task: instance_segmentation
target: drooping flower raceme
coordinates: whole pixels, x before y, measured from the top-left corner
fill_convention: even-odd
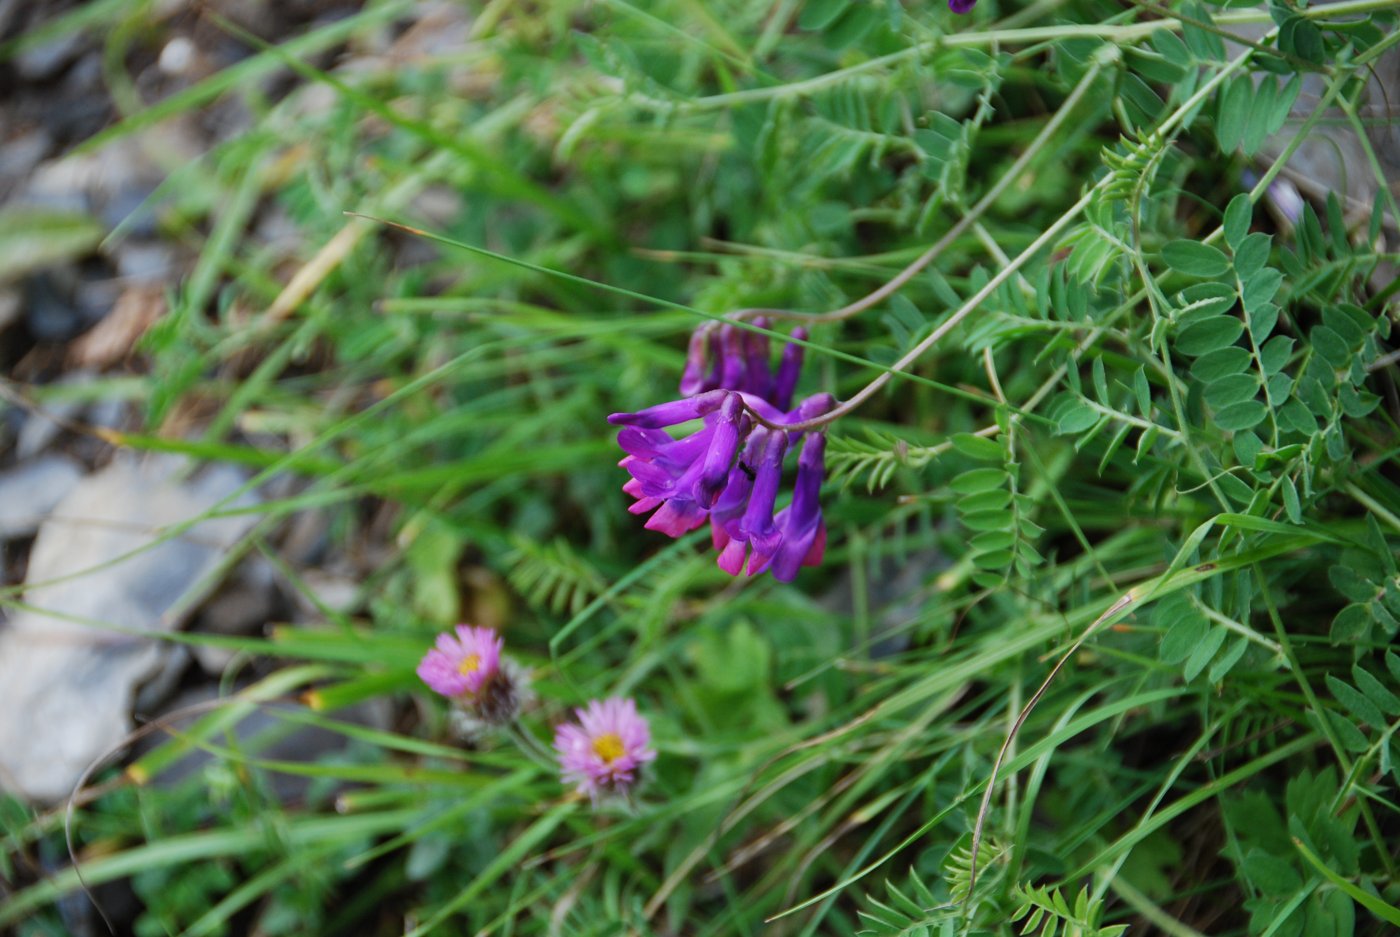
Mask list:
[[[802,363],[802,346],[787,344],[776,370],[771,368],[768,336],[728,325],[702,327],[693,337],[680,388],[685,397],[633,413],[612,414],[608,421],[623,426],[617,441],[627,454],[619,463],[632,477],[623,487],[637,501],[628,509],[634,514],[652,513],[645,526],[677,538],[709,521],[719,566],[731,575],[769,571],[780,581],[792,581],[801,566],[821,563],[826,537],[819,496],[824,473],[825,438],[819,433],[786,432],[756,422],[751,411],[773,426],[797,423],[828,412],[836,401],[828,394],[813,395],[789,410]],[[794,495],[788,506],[777,511],[785,455],[801,445]],[[675,439],[665,428],[701,419],[703,426],[688,435]],[[801,341],[807,333],[799,327],[792,334]],[[753,324],[767,328],[765,319]]]
[[[639,714],[633,699],[613,697],[602,701],[594,700],[574,712],[579,722],[562,724],[556,728],[554,744],[566,783],[574,784],[579,792],[596,798],[603,793],[624,793],[635,783],[639,766],[655,759],[656,753],[650,747],[649,723]]]

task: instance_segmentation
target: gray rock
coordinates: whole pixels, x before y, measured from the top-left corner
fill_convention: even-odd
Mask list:
[[[296,590],[295,599],[298,606],[311,620],[322,620],[326,611],[344,614],[352,612],[362,604],[363,579],[327,570],[306,570],[300,576],[301,582],[307,591]]]
[[[22,185],[27,179],[28,175],[53,147],[53,140],[45,128],[35,128],[19,136],[5,139],[0,147],[0,201],[7,200],[12,190]]]
[[[38,341],[56,343],[66,341],[80,333],[85,326],[85,317],[76,304],[74,277],[70,274],[60,277],[46,271],[25,279],[23,304],[29,333]]]
[[[83,474],[82,469],[68,457],[57,454],[50,454],[21,464],[0,474],[0,541],[32,535],[57,504],[77,485]]]
[[[1334,193],[1343,201],[1343,208],[1350,216],[1368,216],[1380,185],[1366,155],[1367,144],[1375,154],[1388,185],[1400,184],[1400,125],[1394,118],[1399,106],[1395,91],[1400,88],[1400,49],[1391,49],[1376,61],[1358,102],[1368,138],[1364,142],[1351,125],[1340,120],[1316,129],[1297,146],[1283,173],[1308,196],[1319,201]],[[1325,92],[1328,82],[1319,74],[1303,75],[1301,90],[1291,112],[1291,121],[1261,147],[1259,157],[1267,166],[1298,138],[1298,123],[1310,115]],[[1232,32],[1255,41],[1271,28],[1267,25],[1234,27]],[[1232,54],[1238,54],[1244,47],[1228,42]],[[1334,109],[1333,116],[1340,118],[1341,112]],[[1393,227],[1400,219],[1388,219]],[[1337,0],[1322,0],[1320,6]]]
[[[192,631],[222,635],[247,635],[260,631],[275,614],[278,599],[277,574],[270,562],[260,556],[253,556],[241,563],[229,579],[203,606],[191,627]],[[229,648],[193,644],[190,649],[202,669],[212,676],[221,676],[239,652]]]
[[[6,699],[0,710],[0,786],[29,799],[55,803],[68,795],[87,767],[111,754],[131,730],[130,712],[136,687],[159,671],[169,646],[142,635],[172,630],[207,589],[223,558],[257,519],[252,514],[207,518],[170,537],[169,529],[209,512],[239,489],[243,476],[235,469],[216,465],[191,479],[179,478],[179,460],[119,461],[80,482],[41,526],[30,556],[25,603],[0,636],[0,683]],[[245,493],[228,506],[244,506],[257,500]]]
[[[14,289],[0,289],[0,331],[4,330],[17,321],[21,315],[22,303],[20,293]]]
[[[164,282],[175,279],[176,266],[175,251],[166,245],[152,242],[133,242],[124,244],[116,251],[117,271],[122,278],[129,281],[150,282]]]
[[[40,410],[30,413],[27,417],[16,441],[16,455],[21,460],[27,460],[37,455],[47,448],[63,429],[65,424],[76,419],[83,409],[83,403],[75,399],[55,399],[44,401]],[[92,375],[82,372],[73,372],[55,383],[65,385],[77,385],[92,381]]]
[[[83,50],[86,35],[80,30],[65,33],[51,40],[29,48],[20,53],[14,60],[15,68],[23,78],[35,82],[44,81],[54,77],[73,61]]]

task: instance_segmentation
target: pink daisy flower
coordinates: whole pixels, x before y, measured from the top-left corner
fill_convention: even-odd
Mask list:
[[[503,640],[490,628],[459,625],[455,627],[456,637],[445,633],[438,636],[435,648],[428,651],[417,668],[418,675],[434,691],[450,698],[477,697],[499,674]]]
[[[584,708],[574,710],[579,722],[560,725],[556,729],[554,746],[558,754],[565,781],[576,785],[578,791],[596,797],[603,791],[624,792],[634,781],[639,766],[656,758],[656,752],[650,749],[650,733],[648,723],[638,712],[634,700],[613,697],[602,701],[593,700]]]

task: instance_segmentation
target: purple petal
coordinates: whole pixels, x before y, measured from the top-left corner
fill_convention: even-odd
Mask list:
[[[690,421],[718,410],[730,395],[727,390],[716,390],[694,396],[661,404],[633,413],[614,413],[607,418],[613,425],[624,425],[652,429],[660,428]]]
[[[789,408],[803,362],[804,348],[800,345],[788,343],[784,348],[770,399],[775,406],[785,411]],[[793,338],[805,341],[809,334],[805,328],[799,327],[793,330],[791,334]]]
[[[972,10],[976,4],[976,0],[949,0],[948,6],[951,11],[957,14],[964,14]]]
[[[708,324],[695,329],[690,338],[686,362],[679,385],[679,391],[684,396],[691,396],[706,390],[712,389],[714,385],[707,381],[704,371],[709,356],[707,353],[714,327]]]
[[[824,455],[826,439],[823,433],[814,433],[807,436],[799,459],[793,500],[790,506],[794,527],[805,527],[817,521],[821,514],[819,495],[824,476]]]
[[[745,543],[737,540],[729,540],[725,546],[721,549],[717,558],[717,566],[730,575],[738,576],[743,568],[747,548]]]
[[[669,467],[681,469],[691,463],[708,449],[713,431],[709,426],[679,440],[674,439],[663,430],[626,427],[619,432],[618,441],[621,448],[642,461],[657,461]]]
[[[627,508],[629,512],[635,515],[640,515],[648,513],[663,503],[664,499],[657,497],[641,497]]]
[[[746,367],[745,386],[740,389],[767,399],[772,397],[772,378],[769,367],[770,341],[768,336],[757,332],[745,331],[742,338]],[[768,318],[760,317],[752,321],[754,326],[766,329],[772,325]]]
[[[782,535],[782,543],[773,559],[772,572],[775,579],[786,582],[793,580],[802,565],[814,565],[820,562],[825,543],[825,527],[822,519],[820,501],[820,488],[824,474],[824,459],[825,437],[821,433],[807,436],[799,460],[793,500],[788,507],[778,514],[777,523]]]
[[[749,418],[744,414],[741,398],[732,394],[725,402],[714,425],[710,444],[704,456],[704,461],[700,477],[694,489],[695,499],[705,508],[711,507],[727,485],[739,445],[750,424]]]
[[[653,460],[676,440],[663,430],[626,426],[618,434],[617,440],[619,445],[625,452],[645,460]]]
[[[720,342],[722,349],[719,376],[720,386],[726,389],[745,391],[746,363],[744,358],[743,333],[733,325],[726,324],[720,328]]]
[[[756,551],[765,554],[772,553],[780,543],[780,533],[776,527],[773,512],[775,502],[781,480],[783,457],[786,451],[787,441],[785,433],[769,431],[764,445],[762,459],[757,469],[752,491],[739,526],[739,531],[751,544]]]
[[[659,497],[664,498],[672,496],[676,491],[678,477],[675,472],[651,462],[634,459],[623,466],[640,485],[641,496],[652,498]]]
[[[644,526],[649,529],[664,533],[676,539],[702,525],[709,515],[706,510],[693,502],[673,499],[664,502],[648,520]]]
[[[802,422],[826,414],[836,405],[835,397],[828,393],[820,393],[805,398],[794,411],[785,417],[784,422],[789,423]],[[801,435],[800,433],[788,433],[788,444],[793,445]]]
[[[746,406],[757,413],[769,422],[775,423],[790,422],[791,417],[764,398],[741,391],[740,395]]]

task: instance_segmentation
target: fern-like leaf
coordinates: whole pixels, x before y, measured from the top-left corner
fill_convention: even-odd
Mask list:
[[[959,905],[967,902],[972,880],[972,851],[970,837],[950,851],[944,862],[944,877],[948,884],[953,902]],[[992,891],[1004,868],[1008,849],[989,836],[983,839],[979,848],[977,884],[979,892],[984,894]]]
[[[867,489],[872,493],[887,485],[900,465],[920,467],[929,460],[922,450],[911,450],[907,443],[891,435],[867,430],[867,441],[832,435],[828,439],[827,460],[829,478],[834,482],[841,482],[848,485],[860,478],[865,479]]]
[[[510,568],[507,579],[533,605],[545,607],[556,613],[576,613],[604,591],[606,583],[602,575],[590,564],[573,550],[565,540],[557,539],[549,544],[541,544],[522,537],[515,539],[515,548],[507,558]]]
[[[866,906],[857,912],[863,928],[856,933],[861,937],[932,937],[936,935],[950,934],[958,914],[955,903],[940,900],[912,868],[903,890],[891,881],[885,881],[886,897],[883,901],[872,896],[866,896]]]
[[[1127,924],[1100,926],[1104,902],[1090,897],[1087,887],[1080,890],[1071,904],[1060,889],[1048,887],[1017,886],[1014,897],[1021,903],[1011,917],[1011,921],[1021,923],[1021,934],[1042,937],[1120,937],[1127,929]]]

